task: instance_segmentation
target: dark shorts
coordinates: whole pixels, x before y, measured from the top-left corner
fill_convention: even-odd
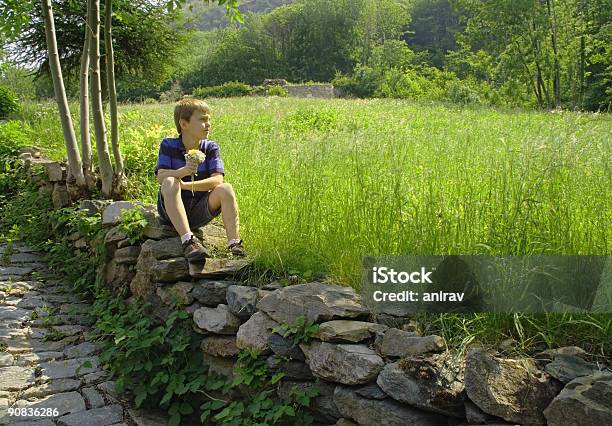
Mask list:
[[[201,198],[194,199],[181,197],[187,214],[189,226],[192,229],[200,227],[210,222],[215,217],[222,213],[220,208],[214,212],[210,212],[208,206],[208,199],[210,192],[205,192]],[[161,220],[164,224],[172,226],[172,224],[166,212],[161,191],[158,191],[157,207]]]

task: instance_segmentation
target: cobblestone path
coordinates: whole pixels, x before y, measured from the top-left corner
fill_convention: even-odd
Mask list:
[[[17,242],[12,248],[0,245],[0,424],[48,426],[59,425],[74,426],[135,425],[165,425],[161,418],[147,418],[146,414],[130,409],[127,401],[120,400],[114,392],[114,384],[100,367],[97,354],[99,348],[93,343],[88,341],[88,332],[93,321],[85,314],[91,306],[82,301],[60,282],[53,279],[41,254]]]

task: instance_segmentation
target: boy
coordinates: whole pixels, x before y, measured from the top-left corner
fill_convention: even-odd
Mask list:
[[[174,119],[179,138],[165,138],[161,144],[155,173],[160,184],[157,207],[163,223],[173,226],[181,237],[184,254],[189,262],[198,263],[205,262],[205,258],[210,257],[208,251],[193,234],[189,229],[204,226],[222,211],[228,242],[228,246],[233,255],[241,257],[247,255],[239,237],[239,214],[235,194],[231,185],[224,182],[224,167],[217,143],[207,139],[211,126],[211,118],[209,106],[203,101],[195,99],[184,99],[177,102],[174,111]],[[186,160],[185,155],[188,151],[196,149],[205,154],[205,160],[201,162],[197,160]],[[193,184],[191,180],[191,175],[195,175]]]

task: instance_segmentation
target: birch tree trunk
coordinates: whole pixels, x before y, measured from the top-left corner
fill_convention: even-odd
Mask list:
[[[56,101],[58,105],[68,161],[68,175],[74,177],[78,187],[84,188],[86,184],[82,168],[82,164],[79,152],[75,133],[66,95],[60,63],[55,32],[55,27],[53,13],[51,4],[51,0],[41,0],[43,20],[44,20],[45,34],[49,59],[49,65],[52,77]]]
[[[113,190],[119,194],[124,186],[124,169],[122,156],[120,151],[118,129],[117,99],[114,70],[114,55],[112,41],[112,0],[105,0],[105,49],[106,55],[105,59],[106,69],[107,85],[110,114],[111,140],[115,164],[115,173],[113,181]]]
[[[83,50],[81,57],[80,70],[80,90],[79,94],[80,102],[80,123],[81,145],[81,150],[83,162],[82,166],[85,174],[92,170],[92,153],[90,137],[89,112],[89,50],[91,42],[91,34],[87,19],[86,19]],[[89,9],[87,13],[89,14]]]
[[[89,19],[92,35],[90,49],[91,77],[91,96],[93,119],[100,176],[102,183],[102,196],[110,198],[112,192],[113,174],[113,169],[106,139],[106,131],[103,112],[101,91],[99,34],[100,32],[100,4],[99,0],[88,0],[90,8]]]

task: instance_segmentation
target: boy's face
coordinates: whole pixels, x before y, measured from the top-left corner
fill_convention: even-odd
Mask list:
[[[182,119],[180,120],[181,130],[183,136],[187,135],[193,138],[198,140],[207,138],[211,128],[211,118],[210,113],[198,110],[195,110],[190,117],[189,121]]]

